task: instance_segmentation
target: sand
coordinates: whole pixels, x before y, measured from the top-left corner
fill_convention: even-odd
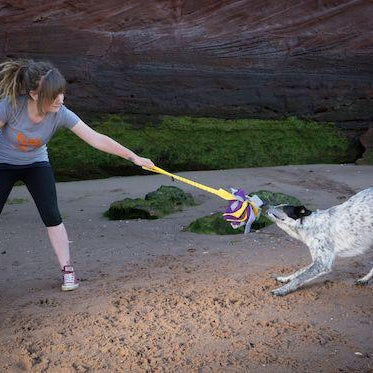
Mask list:
[[[284,297],[273,297],[269,291],[278,286],[272,276],[294,271],[310,262],[309,249],[274,226],[247,235],[219,236],[182,232],[182,228],[198,217],[224,210],[226,203],[215,196],[181,183],[174,182],[162,175],[149,175],[57,184],[60,208],[70,237],[73,260],[82,285],[77,291],[64,293],[59,290],[60,275],[58,265],[33,202],[23,186],[14,188],[0,220],[0,372],[129,372],[373,372],[373,284],[363,287],[356,286],[354,280],[368,272],[373,264],[373,251],[361,257],[338,259],[333,272]],[[308,165],[265,168],[191,172],[184,172],[179,174],[217,188],[242,187],[247,193],[263,189],[290,194],[300,199],[307,207],[323,209],[341,203],[356,192],[373,185],[373,167],[349,165]],[[102,215],[112,202],[127,197],[142,197],[161,185],[175,185],[193,194],[199,205],[159,220],[108,221]]]

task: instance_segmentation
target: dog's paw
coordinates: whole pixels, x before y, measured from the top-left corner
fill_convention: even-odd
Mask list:
[[[282,287],[283,288],[278,288],[271,291],[272,295],[275,296],[285,296],[288,292],[287,290]]]
[[[355,282],[355,285],[360,286],[366,286],[368,283],[370,281],[363,278],[359,279],[358,278]]]
[[[290,280],[288,276],[279,276],[275,277],[275,279],[276,281],[282,283],[286,283],[290,281],[288,280]]]

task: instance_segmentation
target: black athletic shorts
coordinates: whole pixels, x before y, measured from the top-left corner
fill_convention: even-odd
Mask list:
[[[21,166],[0,163],[0,213],[2,211],[6,201],[14,185],[18,181],[23,181],[28,189],[36,205],[42,219],[46,227],[56,226],[62,223],[62,221],[57,202],[57,197],[56,193],[55,180],[53,172],[49,162],[38,162],[29,165]]]

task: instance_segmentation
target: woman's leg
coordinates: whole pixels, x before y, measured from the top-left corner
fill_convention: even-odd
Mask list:
[[[70,266],[71,262],[70,261],[70,255],[69,242],[67,234],[65,227],[63,223],[62,223],[57,226],[47,227],[48,235],[52,246],[57,256],[61,269],[62,269],[66,266]]]
[[[34,200],[43,221],[47,229],[49,239],[58,259],[61,269],[70,265],[70,255],[69,242],[66,230],[61,218],[58,207],[54,176],[51,167],[36,167],[25,170],[24,177],[23,179],[28,189]]]
[[[15,183],[19,178],[19,172],[16,170],[0,170],[0,213],[1,213],[6,202],[13,187]]]

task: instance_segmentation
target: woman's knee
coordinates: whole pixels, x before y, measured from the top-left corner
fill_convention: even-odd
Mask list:
[[[42,216],[41,217],[46,227],[51,227],[60,225],[62,223],[62,219],[60,214],[58,210],[54,210],[56,211],[50,211],[46,213],[42,214]]]

